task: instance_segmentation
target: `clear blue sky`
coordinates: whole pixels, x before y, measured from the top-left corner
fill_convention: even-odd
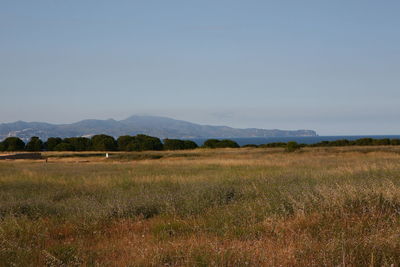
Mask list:
[[[62,123],[91,118],[105,119],[109,118],[122,119],[134,114],[162,115],[207,124],[222,124],[237,127],[252,127],[294,129],[315,129],[320,135],[363,134],[400,134],[400,0],[372,1],[366,0],[262,1],[170,0],[166,1],[36,0],[0,0],[0,123],[18,120],[55,122]]]

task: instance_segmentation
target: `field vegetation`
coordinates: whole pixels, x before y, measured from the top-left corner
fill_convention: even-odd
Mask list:
[[[49,162],[22,160],[0,162],[0,266],[400,266],[400,147],[390,146],[353,147],[334,147],[302,148],[290,153],[285,148],[252,148],[202,149],[179,151],[112,152],[107,159],[102,152],[45,152]]]

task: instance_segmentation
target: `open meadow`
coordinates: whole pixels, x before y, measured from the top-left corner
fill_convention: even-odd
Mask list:
[[[112,152],[107,160],[101,152],[85,153],[45,153],[49,162],[28,160],[0,161],[0,266],[400,266],[400,147],[369,147],[304,148],[291,154],[279,148],[201,149],[175,152]]]

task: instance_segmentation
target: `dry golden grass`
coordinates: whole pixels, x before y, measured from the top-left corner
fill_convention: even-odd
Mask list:
[[[180,152],[111,153],[108,160],[100,153],[47,153],[50,162],[24,160],[0,162],[0,266],[275,266],[398,266],[400,262],[400,147],[350,147],[346,148],[307,148],[294,153],[286,153],[281,149],[202,149]]]

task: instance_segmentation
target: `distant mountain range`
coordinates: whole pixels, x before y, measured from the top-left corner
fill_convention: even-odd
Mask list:
[[[272,129],[274,130],[261,129],[253,128],[241,129],[224,126],[218,126],[202,125],[174,119],[164,117],[150,116],[141,116],[135,115],[126,119],[117,121],[112,119],[104,120],[85,120],[70,124],[54,124],[39,122],[29,122],[19,121],[11,123],[4,123],[0,124],[0,141],[11,136],[16,136],[26,141],[33,136],[37,136],[46,141],[48,137],[75,137],[84,136],[89,137],[96,134],[106,134],[116,137],[124,135],[129,135],[144,134],[154,136],[161,138],[180,138],[184,139],[195,138],[219,138],[264,137],[287,137],[310,136],[317,136],[316,132],[312,130],[297,130],[291,131]]]

